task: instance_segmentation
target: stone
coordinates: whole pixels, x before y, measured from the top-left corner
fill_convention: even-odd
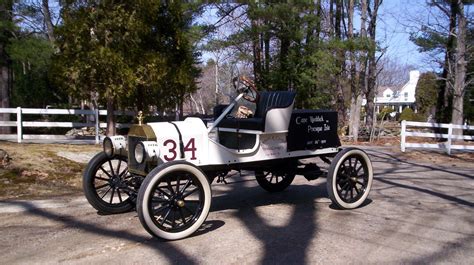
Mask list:
[[[7,152],[5,150],[1,149],[0,150],[0,168],[6,168],[9,163],[10,163],[11,159]]]

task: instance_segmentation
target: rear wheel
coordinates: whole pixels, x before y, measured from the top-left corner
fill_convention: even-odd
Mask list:
[[[367,154],[362,150],[354,148],[347,148],[338,153],[332,161],[328,172],[327,187],[328,193],[331,200],[338,208],[345,209],[351,209],[359,207],[366,200],[371,188],[373,177],[373,171],[371,162]]]
[[[255,171],[256,180],[261,187],[267,191],[272,192],[279,192],[285,190],[293,181],[295,177],[294,167],[292,165],[289,170],[285,171],[281,170],[282,171]]]
[[[184,238],[192,234],[200,227],[207,217],[210,208],[211,200],[211,190],[209,182],[205,174],[197,167],[187,162],[177,161],[160,165],[149,173],[145,179],[139,191],[137,203],[137,210],[140,221],[146,230],[152,235],[169,240],[175,240]]]
[[[132,209],[135,206],[132,200],[133,194],[133,187],[130,187],[129,183],[133,176],[128,172],[127,157],[123,156],[116,156],[109,158],[103,151],[92,158],[90,162],[89,162],[83,175],[83,190],[88,201],[98,212],[113,214],[126,212]]]

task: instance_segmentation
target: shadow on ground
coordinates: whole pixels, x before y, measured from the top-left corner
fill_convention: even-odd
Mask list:
[[[216,212],[232,209],[234,215],[244,226],[263,246],[261,264],[289,263],[294,264],[305,264],[310,263],[307,259],[310,249],[311,241],[315,239],[319,228],[315,201],[319,198],[327,197],[324,181],[316,185],[311,184],[290,186],[287,190],[280,193],[271,194],[260,189],[253,181],[237,181],[229,185],[230,189],[214,197],[211,209],[211,215]],[[106,237],[121,239],[126,241],[139,243],[158,252],[165,257],[169,263],[189,264],[200,263],[196,258],[188,255],[177,244],[146,236],[137,235],[126,231],[117,231],[83,221],[79,221],[72,217],[54,213],[44,209],[36,208],[31,202],[17,201],[10,203],[24,208],[28,213],[62,223],[66,227],[79,229],[87,233],[98,234]],[[425,187],[403,183],[398,180],[408,179],[422,171],[435,170],[457,177],[473,179],[472,174],[456,172],[441,166],[432,166],[403,161],[389,154],[377,151],[371,151],[370,155],[378,163],[389,164],[383,170],[376,170],[375,181],[383,184],[384,188],[390,187],[400,189],[406,189],[416,193],[421,193],[446,200],[457,205],[470,208],[474,207],[474,203],[468,200]],[[257,207],[271,205],[286,205],[292,208],[291,214],[286,225],[282,226],[275,226],[270,224],[258,214]],[[226,229],[224,221],[218,220],[205,221],[207,222],[191,237],[197,238],[218,229]],[[420,263],[444,260],[449,253],[445,253],[441,250],[415,260],[404,261],[404,263]],[[468,235],[463,242],[456,242],[451,244],[463,246],[473,243],[473,235]],[[370,200],[363,207],[371,205],[374,201]],[[398,177],[391,177],[394,173]]]

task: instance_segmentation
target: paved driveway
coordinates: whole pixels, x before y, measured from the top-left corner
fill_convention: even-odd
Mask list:
[[[382,148],[370,151],[376,174],[368,204],[356,210],[344,211],[333,209],[325,189],[325,178],[309,182],[302,177],[297,177],[293,185],[283,192],[274,195],[263,191],[251,177],[233,177],[229,185],[213,184],[213,202],[209,216],[203,227],[193,236],[179,241],[167,242],[152,238],[141,226],[135,212],[116,215],[100,216],[82,197],[59,198],[55,200],[0,202],[0,260],[2,264],[61,263],[165,264],[169,263],[190,264],[260,264],[289,263],[293,264],[372,263],[421,263],[440,262],[474,264],[474,167],[461,168],[450,165],[430,165],[413,162],[402,162]]]

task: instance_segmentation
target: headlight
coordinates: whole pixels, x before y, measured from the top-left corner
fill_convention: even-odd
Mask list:
[[[112,142],[112,139],[108,137],[106,137],[103,142],[103,148],[105,153],[108,157],[112,157],[114,154],[114,146]]]
[[[136,161],[140,164],[144,162],[145,160],[145,148],[143,144],[141,142],[137,144],[134,151]]]
[[[106,137],[103,141],[103,149],[105,154],[109,157],[111,157],[122,152],[124,150],[126,150],[127,145],[126,138],[123,136],[112,136],[110,137]]]

